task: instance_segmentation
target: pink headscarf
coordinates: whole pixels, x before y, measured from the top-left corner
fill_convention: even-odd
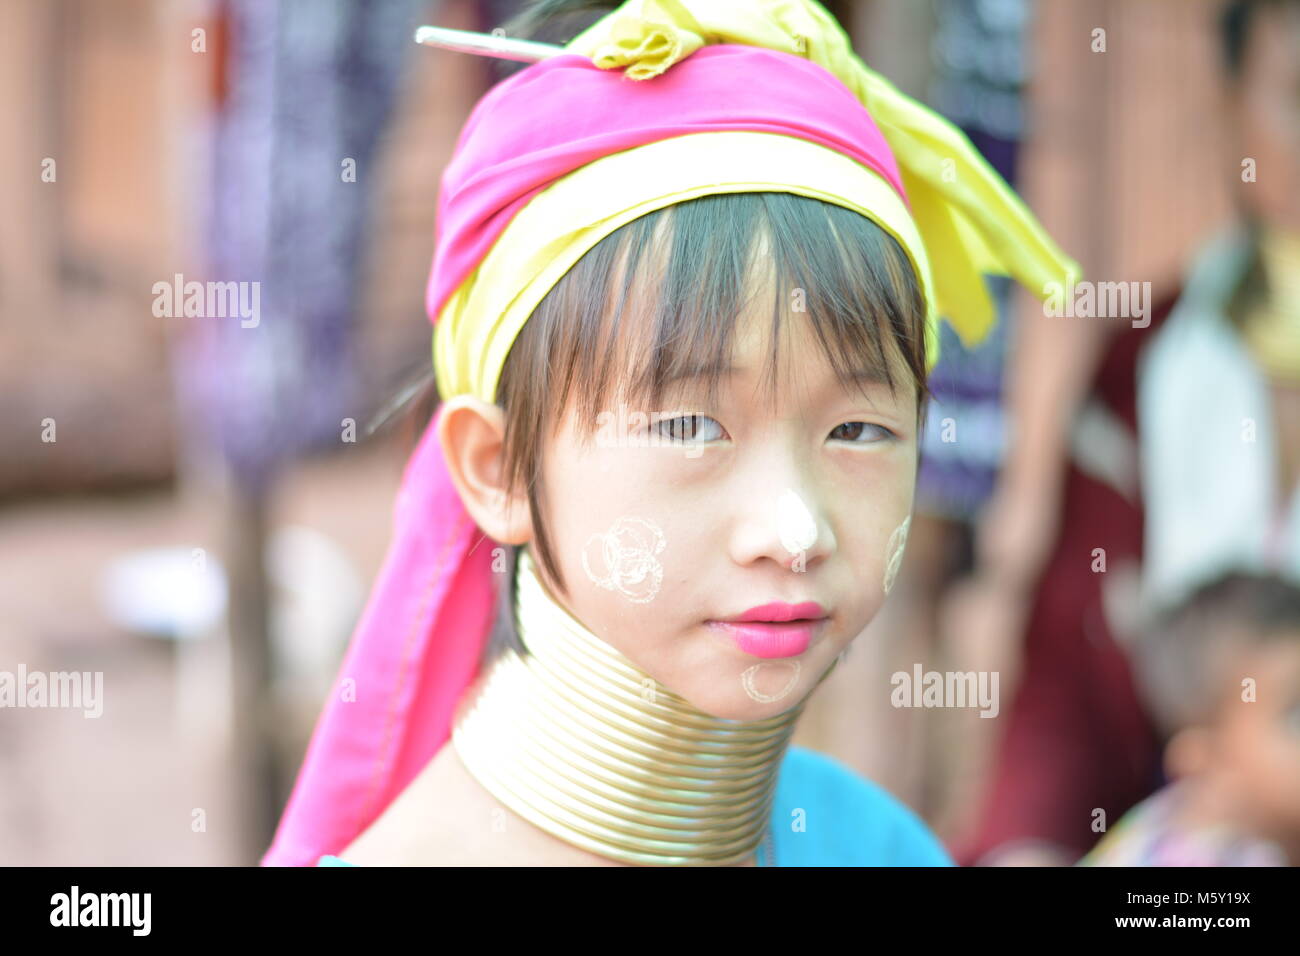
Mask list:
[[[800,57],[756,47],[714,44],[700,49],[653,80],[633,81],[577,55],[562,55],[530,66],[492,88],[477,104],[458,139],[455,154],[443,174],[438,207],[435,257],[425,300],[430,318],[435,323],[445,301],[473,272],[516,213],[551,182],[601,157],[659,140],[706,131],[757,131],[801,138],[838,151],[882,175],[906,201],[898,166],[881,132],[853,93],[828,71]],[[493,620],[492,542],[472,522],[450,479],[436,436],[438,409],[405,468],[394,514],[394,537],[312,740],[273,843],[261,861],[263,865],[314,865],[322,854],[337,854],[370,825],[448,740],[457,702],[476,676]]]

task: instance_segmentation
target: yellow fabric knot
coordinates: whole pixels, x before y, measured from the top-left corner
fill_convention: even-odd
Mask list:
[[[661,4],[677,6],[676,0],[651,0],[645,6],[644,15],[632,15],[610,23],[607,37],[590,54],[593,63],[601,69],[625,68],[624,75],[633,80],[645,80],[661,74],[671,66],[704,46],[705,42],[700,33],[690,28],[676,25],[695,23],[685,10],[661,11]]]

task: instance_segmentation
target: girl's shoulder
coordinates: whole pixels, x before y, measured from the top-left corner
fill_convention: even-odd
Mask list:
[[[778,778],[773,818],[776,859],[779,866],[952,866],[952,859],[932,831],[912,810],[882,787],[829,756],[794,744],[789,748]]]

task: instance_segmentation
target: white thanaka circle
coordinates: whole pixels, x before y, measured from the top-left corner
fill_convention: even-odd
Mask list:
[[[585,544],[581,557],[584,570],[590,580],[603,589],[620,592],[634,603],[648,603],[658,594],[663,580],[663,568],[657,557],[666,547],[664,532],[648,519],[631,517],[617,519],[608,532],[592,534]],[[603,570],[599,572],[594,569],[588,555],[589,550],[599,553],[597,563]]]
[[[746,693],[752,700],[762,703],[770,703],[778,701],[785,697],[793,690],[797,683],[801,669],[801,661],[775,661],[758,663],[746,669],[741,676],[742,685]],[[770,669],[787,667],[792,669],[790,677],[786,684],[779,690],[771,694],[766,694],[758,690],[755,684],[755,679],[762,669]]]

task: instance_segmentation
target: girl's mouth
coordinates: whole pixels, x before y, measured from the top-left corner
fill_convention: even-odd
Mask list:
[[[782,622],[741,621],[707,621],[706,626],[725,632],[743,652],[761,658],[786,658],[799,656],[806,651],[813,638],[830,619],[823,617],[816,619],[799,619]]]

